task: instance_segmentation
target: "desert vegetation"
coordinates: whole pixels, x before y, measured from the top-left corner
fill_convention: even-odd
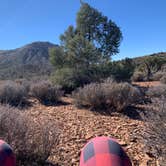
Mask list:
[[[28,95],[28,88],[26,86],[18,84],[13,81],[8,81],[4,84],[0,84],[0,102],[3,104],[8,104],[12,105],[17,106],[24,104],[26,101],[26,99]]]
[[[141,100],[141,92],[135,87],[134,87],[128,83],[117,83],[111,80],[107,80],[103,83],[92,83],[83,87],[84,88],[80,88],[73,93],[73,98],[74,96],[76,106],[81,107],[87,107],[93,109],[97,109],[101,111],[104,111],[104,109],[109,112],[111,113],[111,111],[115,110],[119,112],[121,112],[129,106]]]
[[[149,98],[160,97],[164,96],[165,98],[166,96],[166,85],[165,84],[161,84],[161,85],[149,88],[146,93],[147,96],[149,96]]]
[[[43,165],[47,160],[51,153],[52,146],[56,146],[58,142],[58,136],[60,131],[58,127],[58,123],[48,121],[48,122],[44,124],[41,121],[40,124],[36,123],[33,119],[26,115],[26,113],[21,113],[18,109],[8,106],[10,105],[2,106],[1,104],[0,109],[0,138],[8,142],[12,147],[16,155],[18,165],[24,165],[22,164],[29,165],[30,163],[33,165]]]
[[[112,61],[111,58],[119,52],[119,47],[123,38],[121,30],[115,22],[97,10],[86,3],[82,3],[76,17],[76,22],[75,26],[70,25],[60,37],[60,46],[53,45],[49,43],[34,43],[11,52],[17,59],[14,64],[10,66],[11,61],[5,61],[2,56],[3,63],[0,68],[0,138],[8,142],[12,147],[16,155],[18,166],[29,165],[33,166],[38,165],[47,165],[49,161],[53,165],[78,166],[79,160],[80,150],[88,140],[94,137],[103,135],[116,138],[122,146],[124,146],[132,161],[133,165],[149,165],[147,166],[165,165],[166,157],[165,153],[166,149],[165,145],[166,131],[166,110],[165,106],[166,98],[166,53],[161,53],[132,59],[128,58],[118,61]],[[30,55],[36,54],[37,58],[25,56],[30,49]],[[22,50],[20,55],[16,56],[18,50]],[[40,59],[40,54],[47,55]],[[23,54],[23,59],[18,59]],[[18,66],[17,63],[25,62]]]
[[[145,146],[146,144],[145,149],[146,153],[159,159],[158,165],[159,164],[162,166],[164,166],[166,163],[166,152],[165,154],[166,148],[165,144],[166,140],[166,134],[165,136],[166,131],[166,123],[165,125],[166,119],[166,105],[165,107],[166,97],[164,93],[163,95],[161,95],[156,98],[152,98],[152,102],[151,109],[150,107],[147,111],[147,115],[145,116],[146,126],[146,131],[144,136]]]
[[[30,92],[32,96],[40,101],[41,103],[46,104],[55,104],[59,102],[61,97],[63,96],[63,92],[58,85],[54,85],[49,81],[40,81],[42,82],[38,82],[31,85],[31,89]]]

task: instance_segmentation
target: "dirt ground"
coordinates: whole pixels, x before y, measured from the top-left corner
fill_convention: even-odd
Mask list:
[[[99,136],[107,136],[111,137],[116,138],[126,151],[130,157],[134,166],[144,166],[149,165],[153,166],[157,165],[154,159],[149,157],[144,151],[144,147],[141,136],[144,127],[144,123],[139,117],[133,116],[129,116],[116,113],[110,116],[108,115],[104,115],[84,109],[78,109],[74,106],[71,98],[63,97],[64,104],[57,106],[46,106],[42,105],[36,101],[33,101],[33,107],[28,108],[27,112],[31,116],[37,120],[35,121],[41,121],[48,120],[52,121],[57,120],[59,121],[62,128],[62,131],[60,137],[60,141],[57,149],[52,148],[52,154],[49,159],[53,164],[57,164],[57,162],[59,166],[79,166],[79,161],[80,151],[83,147],[87,141],[94,137]],[[130,114],[132,115],[132,109]]]
[[[136,85],[142,87],[146,87],[149,88],[147,87],[157,86],[161,84],[160,81],[148,81],[146,82],[134,82],[131,84]]]

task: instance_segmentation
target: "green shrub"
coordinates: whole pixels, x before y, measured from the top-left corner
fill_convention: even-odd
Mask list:
[[[66,92],[70,92],[77,87],[76,81],[75,81],[74,77],[74,73],[73,69],[69,68],[64,68],[56,70],[54,74],[52,75],[51,79],[54,84],[56,84],[61,85],[63,90]]]
[[[103,83],[94,83],[87,85],[82,88],[80,88],[76,91],[73,94],[73,98],[74,96],[76,106],[81,107],[87,107],[93,109],[106,109],[106,108],[110,110],[111,108],[114,109],[119,112],[123,111],[125,108],[136,102],[140,99],[141,94],[139,90],[128,83],[117,83],[113,81],[107,81]]]
[[[8,82],[1,84],[0,85],[0,102],[4,104],[9,104],[14,106],[18,106],[24,104],[28,95],[28,88],[27,90],[25,86],[19,84],[12,81],[8,81]]]
[[[98,71],[95,71],[98,69],[94,68],[84,70],[80,68],[81,69],[77,70],[70,68],[61,68],[63,69],[59,69],[53,74],[51,79],[54,84],[57,84],[61,86],[63,90],[67,93],[69,93],[76,89],[76,88],[81,87],[86,84],[96,81],[98,78],[99,80],[100,75],[97,74]]]
[[[25,113],[22,113],[18,110],[9,106],[1,106],[0,104],[0,139],[4,140],[11,145],[16,155],[17,161],[17,165],[34,165],[29,163],[32,163],[30,162],[39,163],[36,165],[41,165],[47,160],[51,153],[52,147],[57,145],[59,132],[58,123],[54,121],[55,122],[47,121],[38,123],[33,120],[32,119],[32,118]]]
[[[53,104],[58,102],[63,95],[63,93],[61,89],[60,90],[60,86],[56,85],[54,85],[49,81],[43,81],[39,82],[32,84],[31,89],[31,95],[39,100],[41,103],[46,104]]]
[[[135,65],[132,59],[127,58],[125,59],[120,61],[114,62],[113,61],[111,65],[110,63],[110,69],[111,75],[113,75],[116,80],[121,81],[128,81],[130,80],[132,75],[133,75],[135,67]]]

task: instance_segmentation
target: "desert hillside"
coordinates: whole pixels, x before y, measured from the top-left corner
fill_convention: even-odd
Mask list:
[[[48,53],[50,48],[56,47],[58,46],[48,42],[35,42],[30,44],[29,44],[19,48],[12,50],[6,50],[0,51],[0,78],[3,79],[19,78],[41,75],[46,75],[50,73],[51,71],[51,65],[49,61],[49,53]]]

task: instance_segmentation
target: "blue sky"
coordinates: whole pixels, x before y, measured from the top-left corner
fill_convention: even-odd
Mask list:
[[[59,36],[70,24],[75,25],[76,14],[79,9],[80,5],[79,0],[0,0],[0,50],[7,49],[11,49],[16,48],[35,41],[49,41],[58,44],[59,42]],[[156,52],[166,51],[166,0],[84,0],[91,5],[96,8],[111,19],[116,22],[121,29],[123,34],[123,40],[120,47],[120,52],[117,56],[116,54],[113,59],[119,59],[127,57],[141,56],[146,54],[150,54]]]

